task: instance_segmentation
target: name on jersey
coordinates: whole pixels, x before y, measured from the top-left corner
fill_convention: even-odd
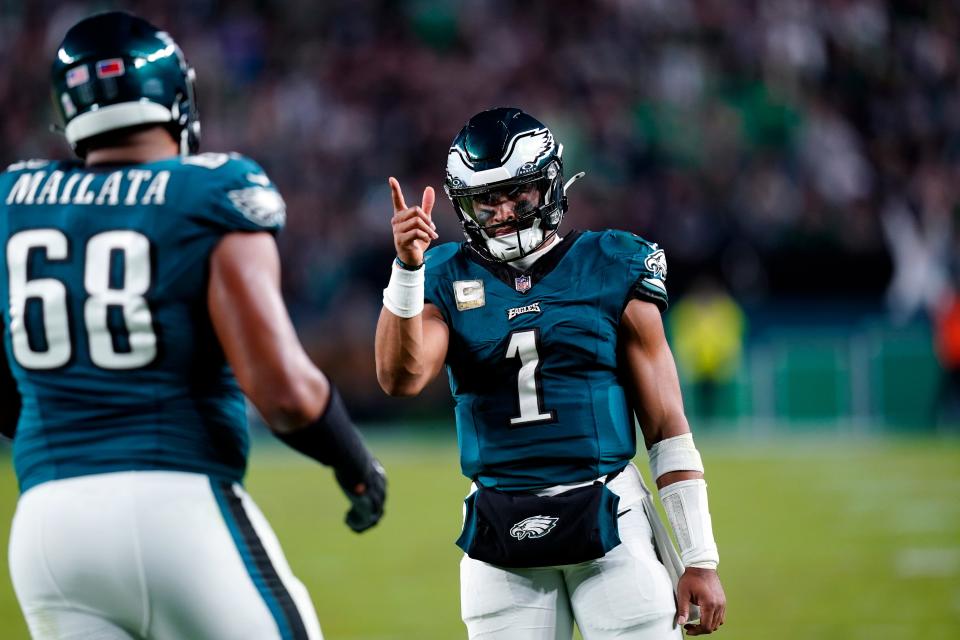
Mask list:
[[[541,313],[540,302],[535,302],[528,305],[515,308],[511,308],[507,310],[508,321],[520,315],[530,313]]]
[[[43,170],[23,173],[18,178],[5,198],[6,205],[114,205],[164,205],[170,176],[170,170],[154,171],[136,168],[109,173],[98,188],[92,187],[93,180],[104,174],[77,172],[66,173],[57,169],[51,172]]]

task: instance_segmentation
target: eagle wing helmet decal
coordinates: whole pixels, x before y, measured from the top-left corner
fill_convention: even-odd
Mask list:
[[[548,129],[544,128],[535,131],[522,133],[512,139],[501,161],[501,163],[513,177],[536,169],[539,161],[550,153],[556,146],[553,136]]]
[[[501,160],[502,171],[497,177],[501,179],[507,179],[529,173],[537,169],[540,161],[552,153],[557,147],[552,133],[546,127],[538,130],[520,133],[511,139]],[[473,163],[456,147],[451,147],[448,152],[447,181],[454,188],[464,188],[477,186],[471,178],[475,175]],[[476,172],[485,177],[489,177],[486,172]]]

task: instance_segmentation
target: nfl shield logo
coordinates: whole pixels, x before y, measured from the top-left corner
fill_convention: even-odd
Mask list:
[[[532,285],[532,278],[528,275],[524,275],[515,278],[515,289],[520,293],[525,293],[531,289]]]

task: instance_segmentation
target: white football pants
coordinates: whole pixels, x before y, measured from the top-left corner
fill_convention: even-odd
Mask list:
[[[240,486],[193,473],[146,471],[101,474],[47,482],[26,491],[18,502],[10,538],[10,568],[14,587],[32,636],[39,640],[129,640],[133,639],[184,640],[321,640],[322,634],[307,589],[292,574],[273,531],[253,501]]]
[[[471,640],[571,640],[575,620],[584,640],[672,640],[682,638],[681,629],[673,624],[676,613],[673,585],[667,571],[654,550],[653,533],[643,507],[644,493],[637,468],[630,463],[607,487],[620,496],[618,525],[622,543],[598,560],[573,565],[523,569],[504,569],[464,556],[461,562],[461,612]]]

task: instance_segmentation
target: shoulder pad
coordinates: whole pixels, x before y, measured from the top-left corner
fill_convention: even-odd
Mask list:
[[[668,302],[666,285],[667,273],[667,265],[665,253],[657,244],[632,233],[616,230],[608,230],[598,234],[597,241],[601,252],[610,263],[623,266],[625,276],[631,283],[631,296],[654,302],[662,311],[666,309]]]
[[[228,180],[234,177],[245,178],[247,173],[253,176],[250,182],[264,186],[268,186],[270,182],[264,171],[257,162],[241,154],[233,152],[229,153],[214,153],[213,152],[181,157],[182,165],[198,167],[212,171],[218,176],[222,176]]]
[[[605,253],[612,256],[631,256],[639,253],[646,254],[658,252],[662,252],[657,243],[651,242],[635,234],[629,232],[618,230],[608,230],[601,233],[599,240],[601,246]]]
[[[460,247],[460,243],[456,242],[448,242],[431,248],[425,253],[424,258],[425,265],[428,270],[434,270],[440,268],[446,263],[450,261],[459,251]]]
[[[277,230],[284,225],[286,217],[286,206],[284,200],[262,168],[254,160],[235,153],[206,153],[182,158],[182,164],[201,167],[213,173],[204,175],[203,183],[210,188],[214,209],[220,211],[230,227],[249,230]]]
[[[51,161],[44,159],[30,159],[19,161],[9,165],[5,170],[7,172],[13,172],[25,170],[33,170],[43,168],[51,164]]]
[[[211,170],[215,170],[223,166],[234,156],[240,157],[239,154],[215,153],[209,152],[200,154],[184,156],[181,160],[182,164],[186,165],[202,167]]]

